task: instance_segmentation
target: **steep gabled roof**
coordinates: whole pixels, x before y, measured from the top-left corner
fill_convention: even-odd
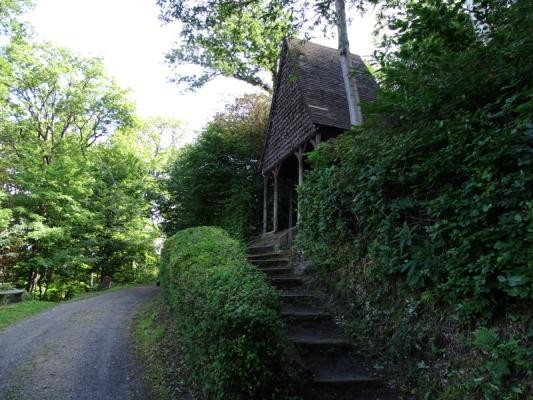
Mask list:
[[[292,39],[286,42],[280,63],[271,109],[268,131],[262,161],[262,169],[265,174],[278,163],[290,155],[301,145],[314,136],[320,127],[328,127],[344,131],[351,127],[338,50],[313,43]],[[360,100],[365,101],[374,100],[377,90],[377,84],[359,56],[352,54],[352,59]]]

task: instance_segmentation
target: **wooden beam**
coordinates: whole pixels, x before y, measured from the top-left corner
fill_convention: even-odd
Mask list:
[[[267,199],[268,193],[268,175],[264,175],[263,196],[263,234],[266,234],[268,226],[268,212],[267,208],[268,204],[268,197]]]
[[[303,161],[304,153],[304,146],[300,146],[296,152],[294,153],[298,160],[298,186],[302,185],[303,184],[304,176],[304,165]],[[301,215],[300,214],[300,200],[298,195],[297,223],[298,224],[299,223]]]
[[[298,185],[299,185],[303,184],[303,180],[304,166],[303,162],[304,152],[304,146],[300,146],[296,152],[294,153],[298,160]]]
[[[292,247],[293,237],[293,186],[293,182],[289,180],[289,214],[288,239],[288,243],[289,247]]]
[[[274,179],[274,183],[273,204],[273,231],[276,232],[278,231],[278,177],[280,169],[280,165],[277,165],[277,166],[273,168],[272,172]]]
[[[289,231],[293,226],[293,185],[292,180],[289,185]],[[290,231],[289,234],[289,239],[291,239],[290,236]]]
[[[316,149],[320,143],[321,141],[321,134],[319,133],[318,132],[315,136],[315,138],[310,140],[311,144],[312,144],[314,149]]]

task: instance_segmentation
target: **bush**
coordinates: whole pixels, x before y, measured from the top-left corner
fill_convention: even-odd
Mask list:
[[[366,352],[365,343],[399,364],[394,370],[402,389],[414,397],[437,399],[519,399],[531,397],[531,363],[524,363],[530,351],[531,301],[533,297],[533,271],[531,264],[533,209],[533,161],[532,154],[533,106],[531,71],[533,67],[533,42],[523,24],[533,17],[530,1],[471,1],[466,13],[463,1],[429,0],[422,2],[383,2],[398,9],[381,11],[389,32],[377,53],[381,90],[375,103],[364,105],[368,123],[331,142],[322,143],[310,157],[312,168],[299,191],[301,220],[298,239],[306,254],[316,262],[315,277],[334,290],[349,311],[347,321],[353,337]],[[490,331],[475,331],[480,326]]]
[[[372,118],[369,124],[331,144],[327,143],[312,158],[313,168],[302,190],[302,244],[316,254],[328,252],[334,259],[340,245],[354,260],[370,255],[390,278],[405,281],[413,288],[433,291],[438,298],[456,306],[457,310],[469,315],[480,314],[487,316],[507,306],[533,298],[533,270],[531,266],[531,247],[533,168],[531,149],[533,134],[533,102],[531,83],[523,74],[533,66],[531,40],[519,26],[533,14],[525,1],[514,2],[512,7],[501,1],[494,1],[493,18],[486,22],[497,24],[486,32],[476,33],[469,16],[454,2],[433,0],[426,2],[407,2],[406,10],[395,17],[399,33],[391,38],[398,47],[391,56],[384,51],[380,69],[384,76],[378,100],[366,111]],[[450,24],[435,23],[442,18]]]
[[[0,283],[0,291],[5,290],[10,290],[15,289],[15,286],[11,283],[6,282],[4,283]]]
[[[186,362],[196,380],[202,387],[207,399],[287,399],[288,383],[287,361],[285,357],[286,340],[279,317],[279,298],[275,290],[267,284],[259,271],[246,262],[243,246],[232,238],[222,229],[211,227],[200,227],[183,230],[166,240],[162,253],[161,264],[161,284],[164,295],[174,311],[186,352]]]

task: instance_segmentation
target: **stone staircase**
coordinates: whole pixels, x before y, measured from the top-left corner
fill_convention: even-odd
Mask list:
[[[292,260],[289,242],[282,239],[286,233],[282,232],[276,235],[270,234],[247,245],[248,260],[265,273],[271,284],[281,291],[282,304],[281,315],[284,321],[286,332],[294,346],[296,360],[302,367],[307,377],[303,395],[305,400],[373,400],[396,399],[394,395],[386,390],[384,382],[368,366],[361,356],[357,354],[351,342],[344,337],[332,313],[328,312],[324,302],[305,285],[301,273]]]

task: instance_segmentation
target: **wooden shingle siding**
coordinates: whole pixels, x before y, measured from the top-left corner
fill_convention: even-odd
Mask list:
[[[346,130],[351,127],[338,50],[309,42],[303,42],[298,39],[290,39],[284,45],[271,110],[267,137],[262,159],[262,170],[265,174],[295,151],[299,147],[315,136],[318,127],[326,128],[330,127],[335,130]],[[352,59],[359,96],[362,102],[374,100],[378,87],[361,58],[352,54]]]
[[[262,170],[264,174],[270,170],[283,159],[291,155],[294,150],[304,141],[315,134],[316,128],[311,119],[304,104],[299,85],[299,78],[296,76],[297,72],[293,67],[290,59],[284,57],[281,61],[276,88],[273,99],[269,124],[269,131],[267,137],[262,163]]]

